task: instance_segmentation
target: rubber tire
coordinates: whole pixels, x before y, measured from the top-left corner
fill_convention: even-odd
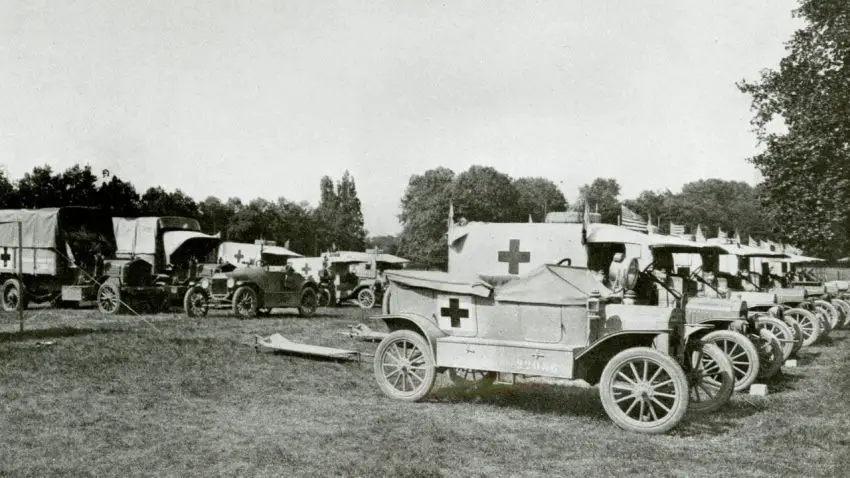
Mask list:
[[[376,380],[382,392],[389,397],[398,400],[413,402],[422,400],[433,390],[436,380],[435,360],[431,347],[423,336],[410,330],[398,330],[391,333],[380,342],[375,353],[374,364],[374,372]],[[384,368],[383,357],[397,342],[405,341],[414,346],[421,354],[425,371],[425,375],[419,386],[410,392],[400,391],[391,384],[383,372]]]
[[[259,303],[257,292],[251,286],[240,286],[235,292],[233,296],[232,311],[235,316],[240,319],[248,319],[258,317]],[[252,300],[252,304],[246,313],[241,313],[240,310],[239,304],[244,294],[248,294]]]
[[[12,308],[8,307],[6,300],[6,294],[10,292],[12,288],[17,289],[18,293],[18,301],[23,300],[22,307],[25,311],[28,306],[29,299],[25,289],[22,289],[17,278],[10,278],[5,281],[2,288],[2,307],[5,312],[14,312],[18,310],[17,306]]]
[[[98,308],[103,315],[116,315],[124,311],[125,307],[122,301],[121,296],[120,287],[114,282],[108,281],[100,285],[96,296],[96,300]],[[106,306],[103,296],[107,294],[111,295],[115,298],[116,306],[110,303],[114,301],[109,301],[110,306]]]
[[[603,407],[611,420],[619,427],[629,431],[650,434],[657,434],[664,433],[672,429],[681,421],[688,409],[689,395],[687,378],[681,366],[671,357],[648,347],[633,347],[620,352],[608,361],[602,373],[599,385],[599,392]],[[644,360],[653,362],[665,371],[670,378],[673,388],[674,402],[670,407],[670,411],[663,419],[652,422],[647,422],[636,420],[628,416],[615,401],[615,395],[613,391],[614,379],[620,369],[637,360]]]
[[[736,368],[736,363],[741,362],[740,355],[733,357],[727,355],[735,371],[735,383],[734,392],[741,392],[746,391],[755,381],[758,377],[760,365],[759,354],[755,345],[751,342],[749,338],[742,334],[731,330],[716,330],[709,333],[702,337],[702,341],[709,343],[715,343],[725,352],[729,350],[734,350],[734,347],[727,346],[720,346],[718,343],[733,344],[740,348],[744,353],[744,357],[749,367],[746,371],[740,374]]]
[[[764,327],[774,335],[780,342],[782,349],[783,361],[788,359],[792,354],[797,341],[795,337],[795,333],[790,326],[786,324],[782,321],[776,318],[763,316],[759,318],[760,326]]]
[[[845,328],[850,322],[850,303],[842,299],[833,299],[833,304],[837,306],[841,311],[843,315],[842,321],[838,328]]]
[[[687,373],[689,380],[689,410],[699,413],[710,413],[716,411],[729,402],[734,391],[734,372],[730,360],[716,344],[697,341],[694,346],[689,346],[685,359],[689,361]],[[700,363],[695,368],[695,359],[707,355],[716,365],[715,379],[710,379],[706,384],[705,372]],[[701,394],[700,389],[704,394],[705,390],[704,385],[717,391],[708,401],[700,400]]]
[[[820,320],[818,319],[816,315],[809,311],[801,308],[793,308],[785,311],[785,316],[789,316],[797,322],[803,332],[803,346],[806,347],[810,346],[819,339],[821,332]]]
[[[209,298],[206,293],[198,289],[190,288],[184,296],[183,305],[185,313],[189,317],[203,317],[207,316],[209,309]],[[192,299],[197,296],[200,296],[201,300],[201,308],[192,307]]]
[[[794,346],[792,350],[792,355],[796,355],[802,347],[803,343],[803,337],[802,330],[799,323],[794,319],[790,317],[784,317],[784,322],[792,329],[794,334],[795,340]]]
[[[364,309],[369,309],[373,308],[376,302],[376,298],[375,293],[370,289],[366,288],[360,290],[357,294],[357,301],[359,306]]]
[[[318,307],[329,307],[331,302],[331,294],[329,290],[324,288],[320,288],[318,295]]]
[[[831,303],[827,301],[823,300],[815,300],[813,305],[822,307],[829,312],[829,321],[830,331],[836,329],[842,322],[841,318],[840,313],[836,307]]]
[[[302,289],[298,310],[300,316],[307,318],[314,316],[318,307],[318,297],[315,290],[310,287]],[[309,305],[304,306],[306,300]]]
[[[762,329],[758,331],[759,339],[764,342],[759,345],[759,351],[760,367],[758,377],[764,379],[768,379],[781,372],[781,369],[784,362],[782,347],[781,342],[768,330]]]

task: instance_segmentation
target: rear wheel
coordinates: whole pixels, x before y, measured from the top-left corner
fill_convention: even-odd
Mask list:
[[[760,363],[758,351],[755,346],[747,337],[740,333],[728,330],[717,330],[707,334],[702,338],[703,342],[716,344],[730,360],[735,377],[735,384],[734,391],[739,392],[745,391],[758,378]]]
[[[328,307],[331,302],[331,294],[329,290],[325,288],[320,288],[318,295],[318,307]]]
[[[484,388],[488,387],[494,383],[497,377],[496,372],[454,368],[448,370],[448,376],[453,385],[458,386],[475,386],[478,388]]]
[[[795,308],[785,311],[785,316],[795,320],[800,326],[803,338],[803,346],[810,346],[819,339],[821,329],[820,320],[811,312],[801,308]]]
[[[19,306],[22,305],[22,309],[26,309],[28,305],[28,298],[26,293],[23,289],[18,279],[12,278],[5,281],[2,288],[2,306],[4,311],[8,312],[17,311]]]
[[[688,380],[683,370],[672,358],[653,349],[642,347],[635,347],[616,354],[606,365],[603,371],[599,385],[600,397],[606,413],[617,426],[629,431],[654,434],[667,432],[680,422],[687,410],[689,401],[688,392]]]
[[[717,345],[700,341],[696,341],[693,345],[688,347],[688,366],[687,373],[689,389],[689,409],[697,412],[704,413],[716,411],[728,402],[734,390],[735,381],[734,374],[730,360]]]
[[[840,299],[833,299],[833,303],[842,313],[842,320],[839,327],[843,328],[847,326],[850,321],[850,303],[844,300]]]
[[[786,316],[783,321],[789,326],[793,332],[795,341],[792,351],[792,355],[796,355],[802,346],[803,342],[803,335],[802,330],[799,323],[795,320],[791,318]]]
[[[840,314],[838,310],[834,305],[829,302],[822,300],[815,300],[814,303],[815,307],[823,310],[826,317],[828,319],[830,331],[838,327],[841,319]]]

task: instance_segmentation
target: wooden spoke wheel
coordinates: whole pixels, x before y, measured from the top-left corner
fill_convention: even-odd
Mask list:
[[[734,372],[730,360],[716,344],[698,341],[688,348],[686,373],[688,378],[689,392],[689,409],[697,412],[704,413],[716,411],[729,401],[734,390],[735,382]]]
[[[821,331],[820,320],[811,312],[801,308],[793,308],[786,311],[784,315],[796,321],[801,329],[803,340],[803,346],[806,347],[811,345],[817,341],[820,336]]]
[[[781,343],[774,334],[765,329],[758,330],[758,336],[753,338],[757,343],[759,354],[760,365],[758,377],[766,379],[774,376],[779,373],[784,362],[782,347]]]
[[[603,371],[599,385],[600,396],[604,408],[609,417],[620,427],[626,430],[643,433],[663,433],[673,428],[680,422],[688,407],[689,397],[687,377],[679,364],[670,357],[655,350],[643,347],[634,347],[619,353],[610,360]]]
[[[815,300],[814,303],[815,307],[823,310],[825,314],[829,321],[830,330],[836,329],[841,323],[841,315],[837,307],[831,303],[827,301],[823,300]]]
[[[17,311],[20,304],[24,310],[26,309],[28,304],[28,298],[18,279],[12,278],[5,281],[2,288],[2,309],[7,312]]]
[[[374,373],[379,386],[383,393],[392,398],[407,401],[419,401],[426,397],[432,390],[436,381],[435,360],[430,346],[423,336],[413,331],[407,330],[399,330],[391,333],[381,341],[376,351],[374,362]]]
[[[98,308],[103,315],[111,315],[118,314],[124,308],[121,297],[120,288],[115,282],[104,282],[99,288],[96,297]]]
[[[358,292],[357,297],[358,303],[361,308],[365,309],[369,309],[373,308],[376,302],[375,294],[373,290],[366,288],[368,289],[363,289]]]
[[[236,291],[233,297],[232,308],[234,315],[241,319],[252,318],[258,316],[259,302],[257,292],[252,288],[248,286],[241,286]]]
[[[729,330],[717,330],[707,334],[702,338],[703,342],[716,344],[730,360],[735,378],[735,384],[734,391],[739,392],[745,391],[758,378],[760,363],[758,351],[753,343],[745,335]]]
[[[202,290],[194,288],[190,288],[186,293],[184,297],[184,310],[188,317],[204,317],[208,314],[209,308],[209,299],[206,293]]]
[[[782,321],[778,319],[770,317],[763,316],[759,318],[759,327],[772,333],[779,341],[782,349],[783,361],[788,359],[792,354],[797,341],[793,329]]]
[[[315,313],[318,307],[319,299],[317,293],[313,288],[308,287],[303,289],[298,309],[299,313],[302,317],[312,317]]]
[[[482,388],[488,387],[494,383],[497,377],[497,372],[468,369],[453,368],[448,370],[448,376],[453,385],[460,386],[474,386]]]
[[[840,310],[842,318],[841,322],[838,327],[843,328],[850,324],[850,303],[842,299],[833,299],[833,304]]]

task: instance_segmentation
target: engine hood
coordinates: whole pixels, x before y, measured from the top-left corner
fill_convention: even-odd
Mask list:
[[[748,309],[748,302],[739,298],[726,299],[722,298],[696,297],[688,300],[685,311],[686,324],[696,324],[718,320],[735,320],[747,317]]]
[[[744,291],[735,291],[730,294],[730,298],[745,301],[750,308],[761,307],[771,307],[778,304],[778,299],[777,294],[770,292],[756,292],[752,291],[748,292]]]

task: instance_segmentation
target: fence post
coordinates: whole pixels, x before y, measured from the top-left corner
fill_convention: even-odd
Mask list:
[[[25,292],[23,276],[23,244],[22,221],[17,221],[18,231],[18,237],[19,241],[18,248],[18,278],[19,288],[18,292],[19,296],[18,298],[19,328],[20,332],[24,332],[24,296]]]

